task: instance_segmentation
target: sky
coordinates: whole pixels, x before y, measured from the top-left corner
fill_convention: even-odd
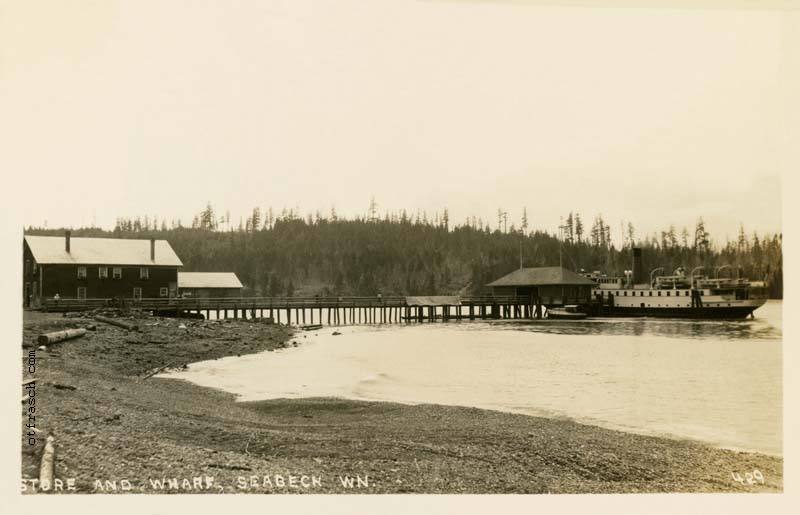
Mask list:
[[[531,228],[556,232],[560,217],[578,211],[587,226],[600,213],[619,238],[621,222],[632,222],[639,237],[675,225],[692,227],[701,215],[717,240],[735,236],[742,222],[748,232],[781,232],[782,186],[793,150],[788,134],[798,121],[787,113],[797,74],[798,11],[747,8],[753,3],[741,0],[737,9],[714,8],[719,2],[694,2],[692,9],[668,8],[680,1],[650,2],[667,8],[628,8],[629,2],[575,2],[477,1],[311,1],[167,2],[149,1],[18,2],[4,7],[0,33],[0,105],[4,114],[2,166],[18,187],[16,214],[23,225],[113,227],[116,217],[146,215],[186,223],[209,202],[236,221],[257,206],[329,212],[333,205],[340,215],[364,215],[373,196],[380,210],[440,212],[446,207],[454,224],[474,214],[495,227],[499,208],[517,225],[526,207]]]

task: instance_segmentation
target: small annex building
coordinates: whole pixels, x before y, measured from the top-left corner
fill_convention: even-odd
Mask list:
[[[568,304],[584,304],[590,302],[592,289],[597,285],[594,281],[562,267],[537,267],[533,268],[520,268],[492,282],[487,285],[495,296],[508,296],[529,297],[532,304],[538,299],[540,303],[551,305]]]
[[[23,302],[26,307],[38,307],[43,299],[61,298],[66,299],[131,299],[173,297],[177,295],[178,271],[183,265],[167,240],[76,237],[72,237],[69,230],[62,236],[45,236],[25,235],[23,242]]]
[[[241,297],[241,294],[243,286],[235,273],[231,272],[179,272],[178,277],[178,291],[181,296],[190,297],[203,297],[207,298],[222,297]]]

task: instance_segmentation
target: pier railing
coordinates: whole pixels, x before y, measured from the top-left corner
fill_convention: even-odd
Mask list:
[[[183,310],[268,309],[371,307],[407,307],[406,296],[388,296],[384,297],[366,296],[315,297],[190,297],[125,299],[100,298],[74,299],[76,298],[42,299],[40,304],[43,309],[49,311],[78,311],[108,307],[125,307],[149,310]],[[498,296],[484,295],[482,296],[459,296],[459,302],[447,305],[485,305],[500,304],[509,305],[534,303],[529,296]],[[540,302],[547,303],[550,299],[542,298]]]

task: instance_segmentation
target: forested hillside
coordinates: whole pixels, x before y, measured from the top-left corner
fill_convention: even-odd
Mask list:
[[[148,217],[118,220],[113,232],[95,228],[73,229],[73,236],[167,239],[184,262],[184,271],[235,271],[252,295],[312,295],[316,294],[367,295],[476,293],[487,283],[519,267],[521,257],[523,266],[554,266],[560,263],[573,270],[601,271],[614,276],[631,267],[631,245],[643,247],[645,270],[663,266],[667,274],[679,266],[705,266],[707,274],[714,275],[720,266],[731,265],[718,271],[722,275],[741,273],[743,277],[768,280],[773,298],[782,298],[782,235],[746,234],[743,227],[735,242],[714,243],[701,218],[692,232],[669,227],[660,233],[637,238],[632,224],[627,225],[625,243],[618,248],[611,243],[610,227],[598,216],[587,232],[578,214],[568,213],[558,235],[529,229],[526,215],[519,227],[508,227],[501,211],[494,231],[475,217],[452,227],[446,210],[431,220],[423,213],[410,218],[405,212],[378,215],[373,204],[368,215],[354,219],[340,219],[335,213],[300,216],[290,210],[275,216],[270,208],[264,217],[259,210],[233,228],[227,215],[218,217],[210,204],[194,218],[191,228]],[[65,229],[30,228],[25,233],[60,235]]]

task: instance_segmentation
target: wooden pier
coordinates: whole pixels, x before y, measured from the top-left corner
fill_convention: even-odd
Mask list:
[[[553,298],[537,298],[514,296],[461,296],[447,297],[447,301],[435,301],[426,305],[415,302],[413,297],[250,297],[228,298],[169,298],[117,299],[44,299],[41,310],[51,312],[75,312],[106,308],[127,308],[147,311],[166,316],[192,316],[221,319],[260,319],[288,325],[305,325],[314,324],[337,325],[378,324],[488,319],[528,319],[543,318],[544,308],[576,303],[575,299]]]

